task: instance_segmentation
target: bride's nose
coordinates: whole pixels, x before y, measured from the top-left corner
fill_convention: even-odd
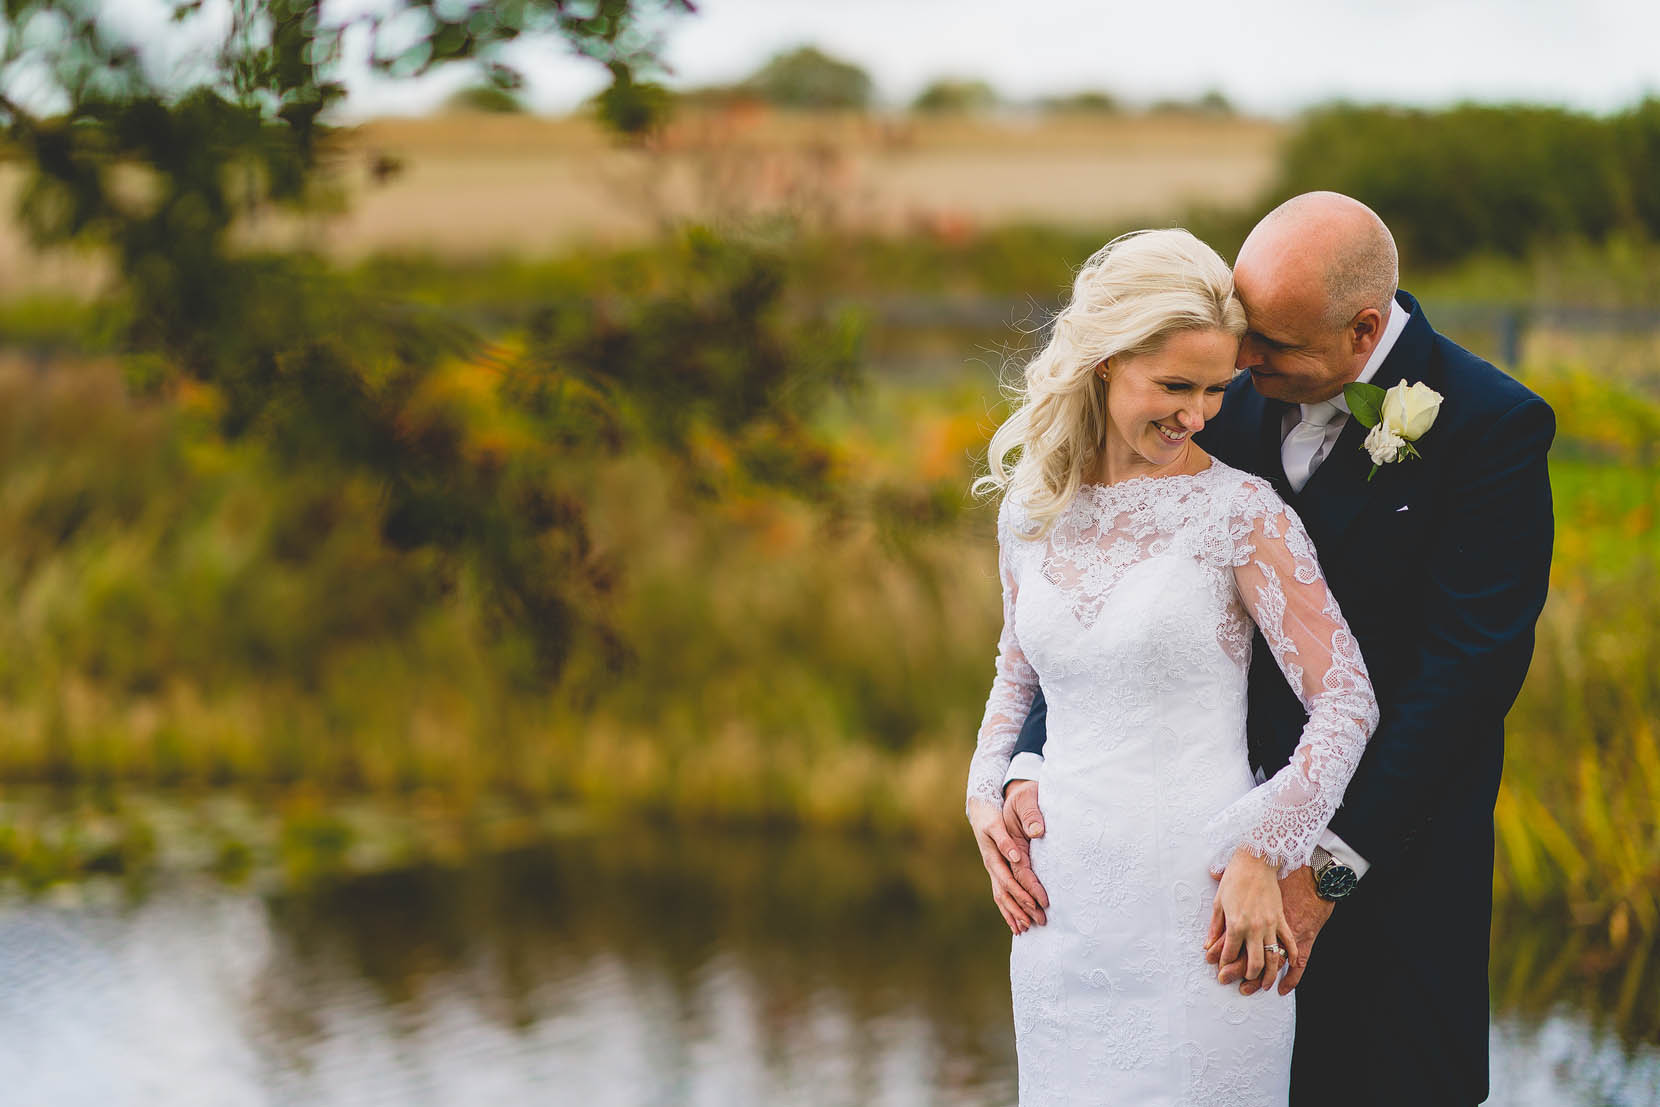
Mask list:
[[[1202,429],[1206,419],[1201,411],[1196,406],[1184,409],[1178,413],[1178,418],[1183,427],[1189,431],[1195,433]]]

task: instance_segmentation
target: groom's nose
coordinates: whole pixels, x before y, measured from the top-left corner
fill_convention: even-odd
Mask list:
[[[1255,341],[1253,337],[1247,334],[1240,344],[1235,363],[1235,368],[1241,370],[1247,370],[1262,364],[1265,360],[1259,343]]]

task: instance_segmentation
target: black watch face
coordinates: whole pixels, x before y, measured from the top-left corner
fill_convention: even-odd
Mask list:
[[[1317,894],[1328,900],[1336,900],[1345,897],[1355,889],[1358,883],[1358,878],[1354,870],[1341,864],[1333,863],[1322,868],[1317,880]]]

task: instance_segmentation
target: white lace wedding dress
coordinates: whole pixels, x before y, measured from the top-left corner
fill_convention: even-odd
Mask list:
[[[1201,949],[1217,883],[1212,879],[1240,845],[1274,861],[1284,874],[1305,863],[1342,796],[1377,719],[1377,706],[1360,654],[1324,581],[1305,530],[1267,482],[1215,461],[1197,475],[1145,478],[1085,487],[1046,537],[1028,541],[1030,517],[1006,496],[997,521],[1005,619],[993,687],[971,767],[968,795],[999,803],[1010,754],[1040,681],[1049,706],[1039,793],[1047,834],[1033,843],[1032,862],[1051,897],[1046,923],[1013,939],[1011,975],[1022,1107],[1056,1104],[1263,1105],[1287,1103],[1294,1014],[1293,999],[1220,986]],[[1256,786],[1246,749],[1246,680],[1254,621],[1311,716],[1291,762],[1265,783]]]

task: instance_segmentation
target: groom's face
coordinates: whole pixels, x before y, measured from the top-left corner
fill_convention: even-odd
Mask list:
[[[1359,374],[1371,344],[1358,345],[1349,324],[1332,322],[1326,275],[1333,252],[1341,247],[1341,228],[1286,220],[1257,227],[1242,245],[1234,269],[1235,290],[1246,311],[1248,331],[1242,342],[1237,367],[1250,371],[1254,388],[1264,396],[1292,403],[1309,404],[1331,399]]]
[[[1316,403],[1336,396],[1355,375],[1346,327],[1333,327],[1328,320],[1324,289],[1320,283],[1304,280],[1294,271],[1285,273],[1286,266],[1252,266],[1243,252],[1235,273],[1236,291],[1247,312],[1248,331],[1240,346],[1237,367],[1250,371],[1254,388],[1265,396],[1293,403]]]

